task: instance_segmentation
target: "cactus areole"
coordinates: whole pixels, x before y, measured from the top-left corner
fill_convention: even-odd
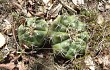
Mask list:
[[[86,25],[78,20],[75,16],[66,16],[60,15],[50,24],[52,25],[48,25],[48,24],[45,20],[34,17],[32,18],[26,18],[27,23],[24,25],[20,25],[18,29],[18,36],[20,44],[24,44],[28,46],[29,47],[33,46],[37,46],[40,47],[44,45],[44,41],[46,41],[46,39],[49,39],[49,41],[52,47],[54,53],[57,54],[62,54],[63,57],[64,55],[64,57],[69,59],[74,58],[72,57],[76,55],[80,55],[84,54],[87,44],[86,43],[89,38],[88,32],[87,32],[85,27]],[[43,48],[45,48],[44,46]]]

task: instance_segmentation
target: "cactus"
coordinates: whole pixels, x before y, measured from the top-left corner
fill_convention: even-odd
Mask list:
[[[63,16],[59,15],[51,24],[48,28],[48,25],[45,20],[40,19],[36,18],[27,18],[27,24],[25,26],[21,25],[19,27],[18,32],[18,36],[20,43],[23,43],[27,45],[27,46],[31,46],[33,45],[38,46],[42,46],[44,41],[45,41],[46,38],[50,38],[49,39],[51,43],[50,43],[52,46],[53,52],[56,54],[62,54],[62,52],[64,57],[69,59],[73,57],[73,56],[77,54],[77,55],[80,54],[84,54],[85,49],[87,45],[86,44],[86,43],[89,38],[88,32],[86,31],[85,24],[81,22],[74,16]]]
[[[25,26],[21,25],[19,26],[18,31],[18,36],[20,43],[20,44],[24,44],[30,47],[31,46],[36,46],[34,45],[38,46],[42,46],[44,41],[46,40],[44,40],[47,34],[47,30],[48,30],[47,24],[45,20],[41,20],[38,18],[34,18],[36,17],[32,18],[27,18],[26,21],[27,19],[27,24]]]
[[[54,53],[63,53],[64,57],[68,58],[72,58],[74,55],[83,54],[86,47],[87,46],[86,43],[89,38],[89,36],[86,30],[85,25],[85,24],[79,21],[77,21],[79,20],[74,17],[76,16],[59,16],[53,21],[52,25],[53,23],[52,27],[52,31],[51,36],[52,38],[51,42],[52,40],[52,45]]]

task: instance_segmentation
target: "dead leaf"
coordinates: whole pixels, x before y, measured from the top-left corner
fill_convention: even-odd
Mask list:
[[[32,17],[31,13],[29,11],[26,16],[28,17]]]
[[[108,0],[108,3],[110,3],[110,0]]]
[[[48,14],[53,18],[57,16],[62,7],[62,6],[63,5],[59,4],[56,6],[53,5],[50,10]]]
[[[47,5],[50,0],[43,0],[44,4],[46,4]]]
[[[62,5],[62,6],[68,10],[71,14],[74,14],[78,12],[73,8],[69,6],[62,0],[58,0]]]
[[[38,57],[40,58],[44,58],[44,56],[41,52],[41,54],[37,54]]]
[[[24,0],[18,0],[19,4],[20,3]]]
[[[84,4],[84,0],[72,0],[72,1],[75,5],[79,5]]]
[[[0,47],[1,49],[6,42],[6,39],[5,38],[2,34],[1,32],[0,35]]]
[[[32,0],[28,0],[29,4],[32,5],[33,5],[33,1]]]
[[[7,64],[0,64],[0,68],[4,68],[10,70],[15,70],[15,67],[19,69],[20,70],[26,70],[26,67],[25,67],[23,62],[19,62],[17,66],[13,63],[11,62]]]
[[[102,14],[99,14],[97,18],[97,22],[100,26],[101,25],[104,23],[104,18]]]
[[[6,30],[10,30],[12,27],[10,22],[6,19],[4,19],[3,29]]]
[[[90,70],[95,70],[95,65],[91,56],[87,56],[86,58],[85,56],[85,61],[84,61],[87,66]]]
[[[18,9],[22,10],[22,6],[19,4],[15,2],[12,2],[12,6]]]
[[[100,12],[104,12],[105,10],[104,3],[100,2],[99,3],[97,7]]]
[[[18,2],[21,4],[19,5],[23,5],[24,1],[22,0],[18,0]]]
[[[109,10],[110,8],[110,4],[106,4],[105,7],[106,10]]]

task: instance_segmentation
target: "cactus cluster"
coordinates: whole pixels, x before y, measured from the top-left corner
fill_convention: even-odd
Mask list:
[[[37,18],[33,17],[35,18],[27,18],[27,23],[24,25],[20,25],[18,29],[18,37],[21,45],[22,43],[27,45],[28,46],[34,46],[32,45],[36,46],[40,47],[40,46],[44,45],[44,41],[46,41],[46,39],[49,39],[51,45],[54,53],[57,54],[63,54],[64,57],[69,59],[73,57],[75,55],[83,54],[87,45],[86,44],[86,43],[89,38],[88,32],[87,32],[85,27],[86,25],[78,20],[75,16],[67,16],[59,15],[49,26],[48,24],[45,20]]]

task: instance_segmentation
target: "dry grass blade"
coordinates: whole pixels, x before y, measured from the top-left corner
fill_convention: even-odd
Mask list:
[[[58,0],[62,5],[64,7],[69,11],[74,14],[75,13],[77,13],[77,11],[76,11],[72,8],[66,4],[61,0]]]
[[[51,7],[51,9],[50,9],[49,14],[51,15],[51,17],[55,17],[58,16],[59,11],[61,10],[62,6],[61,4],[58,4],[56,7],[53,6],[53,7]],[[54,7],[54,8],[53,7]]]

